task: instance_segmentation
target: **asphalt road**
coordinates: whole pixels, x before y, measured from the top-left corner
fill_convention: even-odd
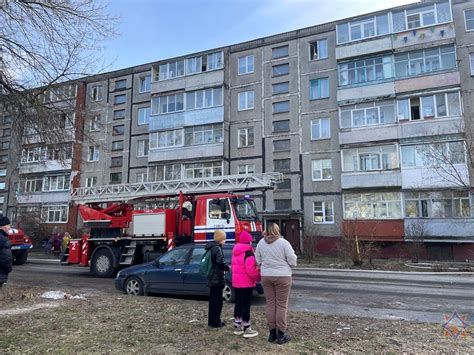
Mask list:
[[[451,314],[455,311],[468,315],[469,320],[474,317],[474,274],[461,274],[399,273],[371,271],[367,272],[347,270],[297,269],[295,273],[290,301],[290,309],[295,310],[316,312],[326,314],[357,316],[384,319],[400,319],[439,323],[443,322],[445,314]],[[119,293],[115,289],[113,279],[102,279],[92,276],[86,268],[75,266],[64,266],[57,263],[38,259],[21,266],[15,266],[8,283],[17,285],[38,286],[61,290],[75,290],[79,293]],[[255,306],[264,306],[264,297],[257,297],[253,302]]]

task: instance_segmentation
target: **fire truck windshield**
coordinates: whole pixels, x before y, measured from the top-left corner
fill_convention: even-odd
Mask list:
[[[256,208],[253,200],[239,198],[234,200],[234,206],[238,219],[243,220],[250,220],[254,221],[258,219],[256,211]]]

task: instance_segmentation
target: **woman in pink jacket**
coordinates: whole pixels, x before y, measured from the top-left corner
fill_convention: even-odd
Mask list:
[[[260,273],[255,260],[254,251],[252,245],[252,237],[247,231],[241,232],[239,241],[234,247],[232,253],[232,260],[231,264],[232,276],[232,285],[234,289],[236,301],[234,311],[234,334],[238,335],[242,335],[246,338],[257,336],[258,332],[251,329],[250,314],[251,299],[253,290],[260,278]]]

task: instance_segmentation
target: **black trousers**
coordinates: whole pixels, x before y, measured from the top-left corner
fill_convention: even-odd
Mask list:
[[[235,296],[236,303],[234,309],[234,318],[241,318],[244,323],[250,322],[250,315],[251,299],[253,291],[253,287],[251,288],[234,288]]]
[[[223,293],[224,284],[219,284],[210,287],[209,305],[208,320],[208,326],[220,326],[221,322],[221,313],[223,305],[223,296],[222,291]]]

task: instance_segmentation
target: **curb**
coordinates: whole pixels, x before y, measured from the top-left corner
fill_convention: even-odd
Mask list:
[[[368,270],[346,269],[320,268],[313,268],[307,267],[309,268],[292,268],[295,274],[300,272],[303,273],[309,271],[320,271],[338,273],[361,273],[374,274],[372,273],[379,274],[390,274],[413,275],[455,275],[474,276],[474,272],[435,272],[429,271],[431,272],[409,271],[398,271],[376,270]]]

